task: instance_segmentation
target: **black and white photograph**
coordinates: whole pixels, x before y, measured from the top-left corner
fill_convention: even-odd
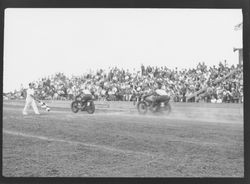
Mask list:
[[[244,126],[243,39],[243,9],[154,8],[5,8],[4,13],[3,79],[2,127],[2,176],[6,178],[19,177],[39,178],[44,177],[48,178],[75,177],[82,178],[115,177],[142,178],[222,178],[226,177],[244,178]]]

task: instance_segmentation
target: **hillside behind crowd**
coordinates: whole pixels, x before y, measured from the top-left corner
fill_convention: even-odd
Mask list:
[[[170,96],[172,101],[179,102],[186,102],[187,97],[201,89],[206,88],[204,93],[187,101],[192,102],[197,102],[228,103],[243,103],[243,67],[239,65],[235,66],[234,65],[228,66],[227,62],[225,61],[216,65],[208,67],[205,63],[199,63],[195,68],[189,69],[170,69],[165,66],[159,67],[141,65],[141,69],[137,71],[135,69],[132,71],[122,69],[115,67],[110,68],[106,71],[102,69],[99,69],[95,72],[90,72],[80,76],[74,76],[68,77],[61,72],[49,77],[45,77],[34,82],[36,87],[37,95],[41,100],[73,100],[76,95],[80,93],[80,91],[86,88],[90,90],[94,96],[96,100],[128,101],[132,101],[137,96],[142,93],[146,93],[155,89],[159,82]],[[4,99],[21,99],[25,98],[25,90],[22,85],[19,90],[4,94]],[[238,70],[234,74],[217,84],[213,83],[234,70]]]

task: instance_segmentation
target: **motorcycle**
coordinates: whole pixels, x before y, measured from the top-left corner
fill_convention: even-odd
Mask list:
[[[71,108],[72,112],[76,113],[80,110],[82,111],[86,111],[90,114],[93,114],[95,111],[95,105],[93,100],[91,99],[92,100],[88,100],[84,102],[79,98],[76,98],[71,104]]]
[[[169,102],[170,98],[162,102],[158,103],[153,107],[153,101],[152,96],[147,96],[143,95],[140,97],[140,101],[138,101],[137,105],[137,109],[140,115],[141,114],[146,114],[148,111],[149,110],[154,113],[163,113],[168,115],[171,111],[171,106]]]
[[[133,102],[133,105],[137,105],[135,104],[139,102],[140,101],[141,101],[143,94],[144,93],[138,93],[140,92],[136,93],[133,93],[131,98]]]

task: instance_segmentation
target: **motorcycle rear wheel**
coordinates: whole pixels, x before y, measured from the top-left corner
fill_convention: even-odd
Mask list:
[[[171,105],[168,103],[169,104],[165,105],[164,112],[164,114],[169,115],[171,111]]]

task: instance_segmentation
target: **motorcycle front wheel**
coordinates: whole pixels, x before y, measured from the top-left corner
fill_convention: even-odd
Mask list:
[[[138,101],[137,107],[139,114],[146,114],[148,109],[148,107],[146,103],[142,101],[140,101],[139,103]]]
[[[93,101],[88,102],[86,103],[90,103],[89,106],[86,107],[86,111],[90,114],[93,114],[95,111],[95,106]]]
[[[77,101],[73,101],[71,104],[71,108],[72,112],[77,113],[79,110],[78,106],[78,102]]]

